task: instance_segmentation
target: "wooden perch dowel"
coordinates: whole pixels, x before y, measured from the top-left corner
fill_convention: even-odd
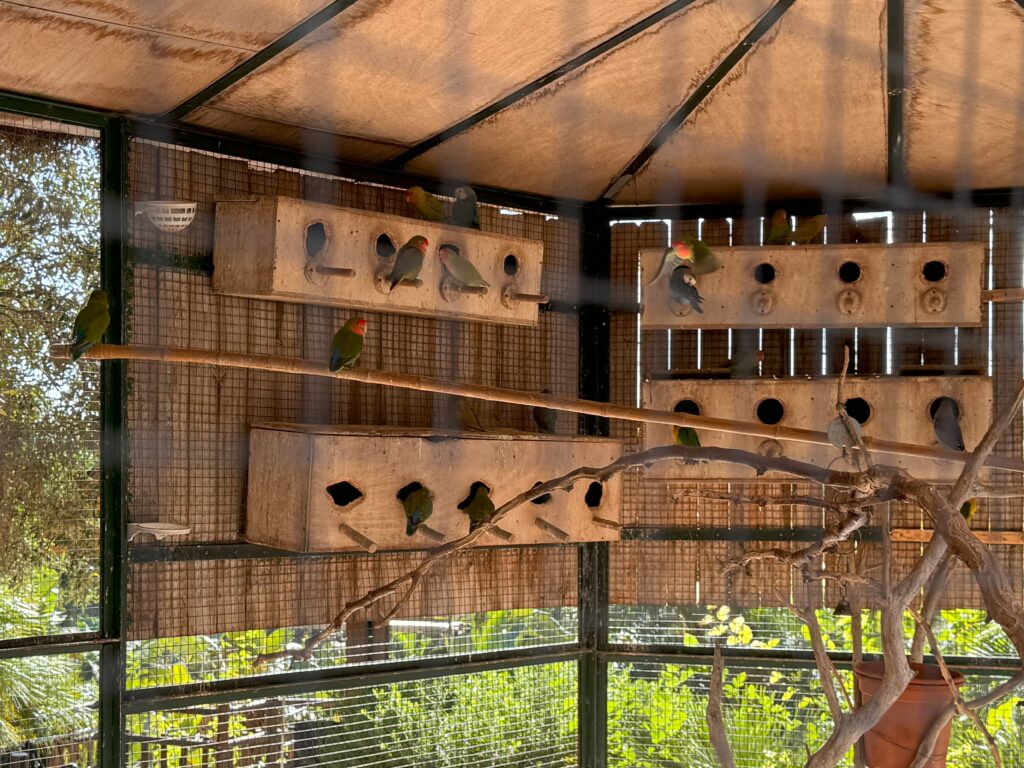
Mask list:
[[[991,545],[1008,545],[1019,546],[1024,545],[1024,531],[1013,531],[1005,530],[997,531],[977,530],[973,532],[981,543]],[[927,529],[898,528],[891,530],[891,541],[898,542],[926,543],[932,540],[934,531]]]
[[[185,348],[136,345],[115,345],[99,344],[89,350],[84,357],[96,360],[122,359],[185,364],[200,364],[302,375],[329,377],[369,384],[466,397],[529,407],[536,406],[580,414],[631,421],[682,426],[709,431],[831,446],[826,433],[820,431],[701,416],[578,399],[474,384],[452,382],[368,368],[344,369],[335,373],[329,372],[325,362],[299,359],[281,356],[255,355]],[[964,463],[971,454],[936,447],[910,444],[865,437],[864,442],[869,451]],[[989,455],[984,466],[1024,474],[1024,460]],[[53,359],[70,360],[69,345],[52,345],[49,352]]]
[[[1024,301],[1024,288],[1002,288],[982,291],[982,302],[1004,303],[1018,301]]]

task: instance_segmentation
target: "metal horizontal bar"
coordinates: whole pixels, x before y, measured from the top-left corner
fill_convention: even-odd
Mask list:
[[[124,712],[131,713],[231,702],[254,697],[274,697],[388,684],[561,662],[577,662],[586,654],[576,646],[545,646],[511,652],[408,661],[382,665],[369,669],[365,665],[331,668],[182,686],[127,690],[124,694]]]
[[[102,639],[98,633],[75,633],[61,636],[38,636],[23,638],[17,638],[0,641],[0,659],[6,659],[30,656],[81,653],[97,651],[105,644],[116,642],[116,639]]]
[[[820,540],[824,530],[819,526],[808,526],[784,528],[761,528],[746,526],[736,526],[728,528],[720,528],[685,526],[624,526],[621,530],[621,540],[640,541],[736,541],[743,542],[796,541],[807,542]],[[881,541],[881,529],[876,527],[866,527],[859,530],[854,538],[864,541]]]
[[[552,83],[593,61],[689,6],[695,0],[675,0],[655,12],[529,83],[486,106],[442,131],[418,143],[385,163],[385,167],[400,168],[431,149],[469,130]]]
[[[61,122],[96,128],[106,128],[113,118],[113,114],[56,101],[7,91],[0,91],[0,110]]]
[[[355,181],[404,188],[416,185],[440,194],[448,194],[451,186],[431,178],[383,168],[358,164],[323,156],[307,155],[277,146],[263,144],[235,136],[137,118],[128,125],[133,137],[174,144],[202,151],[213,152],[239,158],[351,179]],[[571,217],[579,216],[584,201],[550,197],[483,186],[474,186],[479,202],[552,215]]]
[[[335,0],[311,16],[305,19],[249,58],[241,62],[198,92],[167,112],[163,118],[169,121],[178,121],[277,56],[353,5],[358,0]]]

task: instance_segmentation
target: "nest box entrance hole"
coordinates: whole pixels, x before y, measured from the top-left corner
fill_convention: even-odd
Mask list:
[[[464,510],[468,507],[479,489],[483,488],[489,496],[493,490],[485,483],[479,480],[472,483],[467,496],[457,505],[457,509]]]
[[[858,282],[862,274],[862,267],[858,263],[851,261],[846,261],[839,266],[838,271],[838,277],[843,283],[850,284]]]
[[[960,414],[960,407],[958,402],[954,399],[947,396],[940,396],[932,401],[929,407],[929,415],[931,420],[934,420],[938,409],[944,401],[948,401],[952,404],[954,413],[958,418]]]
[[[409,495],[423,488],[422,484],[416,481],[413,481],[402,487],[395,496],[401,502],[405,502]]]
[[[392,257],[396,254],[397,250],[394,239],[387,233],[380,233],[375,240],[375,253],[378,258],[382,259],[388,259]]]
[[[342,507],[349,507],[355,504],[364,498],[364,494],[358,487],[347,481],[341,481],[327,486],[326,491],[336,506]]]
[[[545,493],[533,499],[531,499],[530,503],[536,505],[546,505],[551,501],[552,497],[550,493]],[[543,483],[539,481],[532,486],[535,488]]]
[[[517,257],[513,254],[509,254],[505,256],[503,263],[503,269],[505,274],[510,277],[516,276],[520,270],[520,263]]]
[[[862,425],[866,423],[871,417],[871,406],[866,400],[860,397],[854,397],[846,400],[844,405],[847,413],[850,417]]]
[[[783,403],[779,400],[775,398],[767,398],[762,400],[757,404],[756,411],[757,419],[762,423],[768,425],[775,425],[780,423],[784,416],[785,411]]]
[[[328,240],[328,234],[324,222],[320,221],[315,221],[306,226],[304,247],[307,260],[313,260],[321,256],[326,248]]]
[[[766,285],[772,283],[776,277],[776,268],[771,264],[766,262],[757,265],[754,269],[753,275],[755,280],[762,285]]]
[[[947,275],[947,267],[944,262],[937,260],[929,260],[922,267],[922,277],[926,282],[935,283],[943,281]]]
[[[585,494],[584,500],[588,508],[593,509],[599,509],[603,498],[603,485],[596,481],[592,481],[589,485]]]

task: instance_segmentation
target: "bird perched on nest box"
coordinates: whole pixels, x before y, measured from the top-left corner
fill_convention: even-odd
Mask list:
[[[773,245],[788,244],[791,240],[793,232],[789,222],[789,218],[785,209],[778,209],[772,215],[769,229],[764,241],[764,245]]]
[[[406,528],[406,536],[412,536],[420,526],[432,515],[434,497],[432,492],[426,487],[418,483],[412,483],[400,490],[398,496],[402,504],[407,523]]]
[[[328,368],[333,373],[345,368],[353,367],[364,349],[364,337],[367,325],[366,320],[360,317],[350,318],[335,334],[330,343]]]
[[[690,266],[694,276],[700,276],[712,273],[722,268],[722,263],[715,255],[709,246],[699,239],[691,236],[684,236],[681,241],[690,249],[691,255],[690,261],[692,262]]]
[[[458,509],[464,512],[470,519],[470,532],[491,520],[495,513],[495,506],[489,495],[490,489],[481,482],[477,481],[471,486],[469,498],[458,505]]]
[[[703,314],[702,304],[704,299],[699,293],[696,280],[690,267],[685,264],[674,269],[669,281],[669,289],[672,299],[680,304],[690,306],[697,314]]]
[[[933,426],[936,437],[940,445],[948,450],[963,451],[965,447],[960,424],[960,409],[955,400],[944,396],[940,400],[933,417]]]
[[[454,189],[455,201],[450,222],[457,226],[480,230],[478,207],[476,193],[467,185],[460,185]]]
[[[652,284],[658,280],[665,274],[670,272],[687,262],[692,262],[693,255],[691,249],[684,242],[676,242],[665,251],[658,271],[654,278],[648,282],[648,285]]]
[[[391,271],[387,278],[392,290],[403,280],[415,280],[420,272],[429,243],[426,237],[415,235],[399,250]]]
[[[71,340],[71,358],[76,361],[96,344],[100,342],[110,322],[108,295],[102,290],[94,290],[90,295],[85,306],[77,314],[73,324]]]
[[[476,287],[489,287],[490,285],[481,275],[474,265],[460,251],[458,247],[452,244],[442,244],[438,251],[439,258],[448,274],[461,286]]]
[[[827,217],[824,215],[817,215],[799,225],[792,233],[792,241],[798,244],[807,245],[818,236],[823,230],[827,222]]]
[[[423,218],[429,221],[439,223],[447,223],[450,219],[445,211],[442,203],[437,197],[418,186],[412,186],[406,190],[406,199],[418,212]]]

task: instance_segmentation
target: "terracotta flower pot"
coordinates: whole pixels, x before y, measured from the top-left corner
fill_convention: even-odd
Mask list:
[[[891,708],[864,737],[864,756],[869,768],[905,768],[911,764],[921,742],[935,719],[953,703],[954,698],[938,667],[910,662],[910,667],[918,673]],[[857,664],[854,670],[863,701],[868,702],[878,690],[884,673],[884,661],[871,661]],[[939,736],[932,757],[927,764],[931,768],[941,768],[947,765],[946,756],[952,725],[952,720]],[[965,680],[959,672],[951,670],[956,686],[961,686]]]

